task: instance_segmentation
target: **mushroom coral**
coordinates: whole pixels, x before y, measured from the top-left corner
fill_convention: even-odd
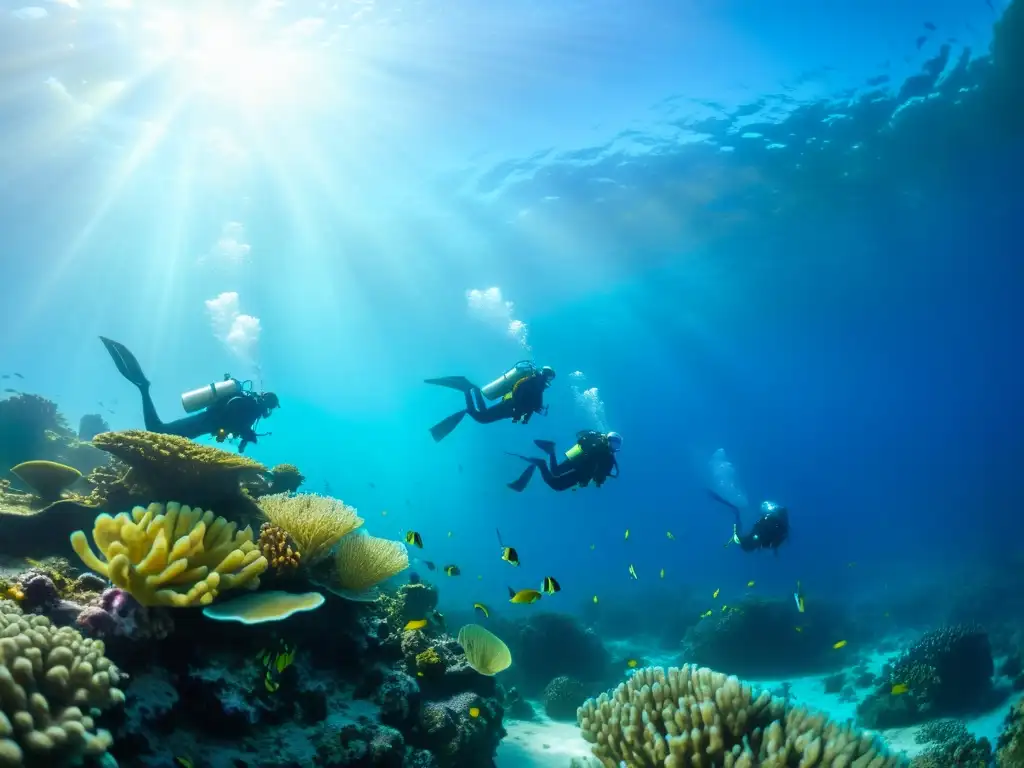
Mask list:
[[[41,500],[49,502],[59,499],[64,491],[77,480],[83,476],[80,471],[72,467],[52,461],[40,460],[34,460],[21,463],[11,468],[11,472],[34,490]]]

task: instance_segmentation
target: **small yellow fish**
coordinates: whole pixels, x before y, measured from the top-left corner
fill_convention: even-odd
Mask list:
[[[478,580],[482,580],[482,575],[478,575],[477,578]]]
[[[424,673],[422,671],[418,671],[417,674],[418,677],[424,677]]]
[[[664,579],[665,575],[665,570],[666,569],[662,568],[659,573],[660,578]]]
[[[675,540],[675,536],[674,535],[671,531],[667,531],[666,534],[668,539],[671,540]]]
[[[483,604],[478,602],[473,604],[473,609],[480,611],[485,618],[489,618],[489,609]]]
[[[795,631],[799,633],[803,631],[803,627],[801,626],[796,626],[794,627]]]
[[[753,580],[749,580],[751,581],[748,581],[746,587],[751,588],[755,587],[755,581]]]
[[[194,765],[190,758],[184,756],[175,757],[175,762],[184,768],[193,768]]]
[[[903,683],[894,684],[891,688],[891,695],[899,695],[907,693],[909,689],[908,685]]]
[[[638,579],[634,566],[631,563],[628,570],[630,575],[634,580]]]
[[[712,610],[708,609],[703,615],[702,613],[702,618],[706,618],[712,616]]]
[[[480,714],[480,709],[476,707],[469,707],[468,713],[471,718],[478,718]]]
[[[501,559],[513,566],[519,566],[520,564],[518,553],[514,547],[503,547],[502,550]]]
[[[719,588],[714,591],[712,595],[713,599],[717,599],[717,596],[718,598],[720,592],[720,588]]]
[[[724,613],[728,610],[729,606],[727,604],[723,604],[722,609],[721,607],[721,612]]]
[[[427,626],[428,622],[426,619],[421,619],[417,620],[412,620],[408,621],[404,627],[404,631],[412,631],[419,630]]]
[[[627,528],[625,531],[624,539],[627,541],[630,535],[630,529]]]
[[[592,600],[594,604],[598,604],[599,600],[597,595],[594,595],[592,599]]]
[[[558,582],[554,577],[545,577],[542,583],[540,591],[545,594],[554,594],[561,590],[560,584]]]
[[[591,544],[590,546],[590,550],[595,550],[595,544]]]
[[[633,669],[638,666],[638,661],[632,658],[627,660],[626,665],[628,668]]]
[[[457,565],[446,565],[443,569],[444,573],[449,576],[457,576],[461,575],[461,571]]]
[[[531,604],[536,602],[541,599],[542,593],[536,590],[527,589],[521,590],[517,592],[510,587],[507,588],[510,596],[509,602],[516,604]]]
[[[450,539],[453,535],[453,533],[452,531],[448,531],[447,535]]]
[[[846,646],[848,641],[844,640],[840,641],[836,642],[832,647],[837,650],[842,648]]]
[[[421,535],[415,531],[408,531],[405,536],[405,540],[408,545],[417,547],[418,548],[423,548],[423,543]]]

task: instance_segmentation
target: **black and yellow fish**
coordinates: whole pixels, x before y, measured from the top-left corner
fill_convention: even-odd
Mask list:
[[[478,611],[482,614],[484,618],[489,618],[489,609],[483,604],[478,602],[473,604],[473,608]]]
[[[461,571],[459,567],[453,564],[444,565],[443,569],[444,573],[448,576],[457,576],[461,575]]]
[[[518,553],[514,547],[503,547],[502,552],[501,559],[513,566],[519,566],[520,564]]]
[[[418,548],[423,548],[423,543],[421,535],[418,532],[409,530],[405,536],[405,540],[408,545],[417,547]]]
[[[554,577],[549,576],[544,578],[540,590],[542,593],[550,595],[560,591],[561,589],[560,585]]]
[[[542,593],[536,590],[525,589],[517,592],[512,588],[508,586],[508,590],[510,597],[509,602],[516,604],[531,604],[536,602],[542,598]]]
[[[261,650],[258,657],[265,669],[264,682],[265,689],[272,693],[278,690],[280,686],[280,677],[289,666],[294,662],[296,650],[294,646],[279,640],[275,646],[268,650]]]

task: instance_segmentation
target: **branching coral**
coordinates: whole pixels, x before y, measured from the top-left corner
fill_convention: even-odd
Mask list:
[[[270,522],[266,522],[261,525],[259,533],[258,547],[263,556],[267,559],[271,569],[278,575],[286,575],[295,571],[300,563],[301,557],[296,545],[286,531]]]
[[[336,551],[333,571],[332,586],[353,594],[365,592],[409,567],[408,553],[404,545],[397,542],[360,533],[343,538]]]
[[[71,538],[72,547],[88,568],[109,578],[112,583],[128,592],[143,605],[180,607],[209,604],[223,591],[241,587],[256,588],[259,583],[258,576],[267,568],[268,562],[255,545],[251,527],[237,532],[237,525],[209,512],[171,502],[165,505],[154,503],[146,509],[135,507],[131,513],[122,513],[114,517],[104,514],[96,518],[93,538],[104,559],[100,559],[91,549],[84,532],[76,531]]]
[[[80,764],[81,758],[99,758],[111,744],[110,733],[95,730],[92,712],[124,703],[124,696],[116,686],[121,674],[104,656],[104,645],[99,641],[83,639],[77,631],[67,627],[58,629],[42,616],[25,616],[12,602],[0,602],[0,764],[6,768],[40,768]]]
[[[787,710],[783,701],[761,691],[757,696],[752,688],[735,678],[703,668],[685,665],[681,668],[644,667],[610,693],[586,701],[576,714],[583,736],[606,768],[618,768],[621,760],[636,768],[706,766],[730,768],[804,766],[871,766],[875,768],[890,768],[903,764],[902,758],[890,755],[874,737],[801,708]]]
[[[296,544],[304,565],[311,566],[325,557],[343,537],[359,528],[365,522],[358,515],[355,509],[334,498],[315,494],[275,494],[259,498],[259,506],[269,521],[286,532]]]

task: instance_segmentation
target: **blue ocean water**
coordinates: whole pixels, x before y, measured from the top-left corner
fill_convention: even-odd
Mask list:
[[[230,374],[278,394],[282,407],[260,426],[271,433],[245,452],[263,464],[295,463],[307,477],[304,490],[329,493],[358,508],[372,534],[398,539],[415,529],[425,541],[411,568],[439,583],[442,611],[466,619],[479,601],[513,622],[526,614],[506,596],[554,575],[563,589],[543,603],[601,627],[696,600],[740,600],[753,580],[760,595],[789,598],[799,580],[809,600],[889,606],[885,620],[899,624],[901,604],[953,610],[956,590],[1018,573],[1023,433],[1019,222],[1024,221],[1020,2],[774,4],[633,2],[207,2],[199,10],[137,0],[1,1],[0,173],[3,289],[0,362],[5,387],[52,398],[73,424],[85,413],[101,413],[114,430],[143,427],[138,392],[117,373],[98,336],[124,342],[140,360],[162,418],[181,417],[180,394]],[[523,425],[464,423],[438,444],[427,428],[463,405],[460,393],[422,383],[428,378],[459,374],[483,385],[523,358],[556,368],[547,413]],[[567,450],[583,428],[621,433],[620,477],[576,492],[554,493],[536,477],[521,495],[507,489],[540,438]],[[769,498],[788,506],[792,533],[777,555],[726,547],[733,515],[707,496],[709,458],[724,448],[753,504]],[[499,560],[496,530],[523,558],[518,570]],[[428,572],[425,560],[460,567],[458,579]]]

